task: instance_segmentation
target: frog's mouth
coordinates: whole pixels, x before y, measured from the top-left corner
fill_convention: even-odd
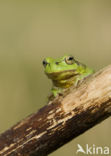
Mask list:
[[[46,75],[47,75],[49,79],[56,80],[56,81],[59,80],[57,81],[62,80],[67,80],[73,78],[71,77],[75,77],[81,74],[79,73],[75,70],[66,70],[64,71],[56,72],[50,73],[46,73]]]

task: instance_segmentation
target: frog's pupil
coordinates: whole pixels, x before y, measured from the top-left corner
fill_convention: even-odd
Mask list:
[[[69,59],[70,61],[74,59],[73,57],[69,57]]]

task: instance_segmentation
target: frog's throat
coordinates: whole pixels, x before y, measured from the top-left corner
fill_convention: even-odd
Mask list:
[[[53,86],[61,88],[66,88],[70,87],[76,83],[76,80],[79,75],[82,75],[75,70],[71,70],[69,71],[57,72],[55,73],[47,74],[50,79],[52,79],[53,85]]]
[[[71,78],[64,80],[66,79],[62,80],[51,80],[53,81],[53,85],[60,88],[68,88],[75,84],[76,82],[76,77],[71,77]]]

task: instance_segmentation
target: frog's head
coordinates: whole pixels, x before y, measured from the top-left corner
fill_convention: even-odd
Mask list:
[[[55,59],[48,57],[43,60],[43,64],[45,69],[45,73],[49,74],[64,72],[68,70],[74,70],[75,69],[76,70],[78,66],[78,62],[75,61],[74,57],[70,55],[67,55],[58,59]]]
[[[89,70],[90,71],[86,70],[89,69],[84,65],[76,60],[75,59],[72,55],[66,55],[58,59],[55,59],[48,57],[43,60],[43,64],[45,69],[45,72],[48,77],[53,80],[59,80],[57,81],[68,79],[72,77],[74,77],[78,75],[83,74],[85,72],[92,72]]]

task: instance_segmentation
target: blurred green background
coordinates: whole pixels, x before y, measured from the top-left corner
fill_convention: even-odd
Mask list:
[[[91,67],[97,71],[98,70],[111,63],[111,1],[99,0],[56,0],[57,1],[33,0],[29,1],[21,0],[17,1],[13,0],[1,0],[0,3],[0,133],[7,129],[14,124],[46,104],[46,98],[49,93],[51,87],[51,83],[46,77],[43,70],[42,61],[45,57],[59,57],[65,54],[73,54],[75,58]],[[94,144],[97,146],[109,146],[111,142],[110,139],[111,123],[111,119],[108,119],[103,122],[85,133],[51,154],[51,156],[60,156],[62,155],[67,156],[67,155],[71,156],[75,155],[78,143],[84,146],[87,144],[91,145]]]

